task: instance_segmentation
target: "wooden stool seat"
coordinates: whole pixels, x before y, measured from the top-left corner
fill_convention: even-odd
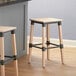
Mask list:
[[[55,23],[61,21],[62,21],[62,19],[50,18],[33,18],[29,20],[36,22],[34,23],[42,23],[40,24],[47,23]]]
[[[5,62],[5,57],[8,58],[12,58],[10,59],[14,60],[14,64],[15,68],[14,67],[16,74],[16,76],[18,76],[18,68],[17,55],[16,42],[15,33],[16,27],[6,26],[0,26],[0,59],[1,71],[1,75],[0,76],[5,76],[5,66],[6,60]],[[12,47],[13,51],[12,49],[13,53],[13,56],[5,56],[4,45],[4,33],[8,33],[6,32],[11,32],[11,36],[12,40],[11,38],[12,42]],[[7,44],[8,46],[8,43]]]
[[[50,18],[33,18],[29,20],[31,21],[30,35],[29,46],[29,64],[31,62],[31,58],[32,48],[33,47],[37,48],[42,49],[42,65],[44,69],[45,65],[45,52],[47,49],[47,58],[49,61],[49,57],[50,51],[49,53],[50,49],[49,50],[50,46],[50,44],[55,46],[56,47],[51,47],[52,48],[58,48],[59,47],[60,48],[61,56],[61,61],[63,65],[63,53],[62,55],[63,46],[62,33],[62,25],[61,27],[62,23],[62,19]],[[37,44],[33,44],[33,35],[34,27],[34,23],[42,24],[42,48],[37,46]],[[60,44],[58,45],[50,42],[50,24],[54,24],[52,23],[57,23],[58,25],[59,39]],[[46,46],[47,44],[47,48]],[[45,43],[45,41],[46,41],[46,42]]]
[[[9,26],[11,27],[7,26],[0,26],[0,32],[4,33],[5,32],[11,31],[16,29],[16,27],[13,27]]]

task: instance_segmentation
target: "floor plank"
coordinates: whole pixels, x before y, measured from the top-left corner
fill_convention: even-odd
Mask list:
[[[76,76],[76,48],[65,48],[63,53],[64,55],[64,61],[65,65],[62,65],[60,59],[60,50],[58,49],[51,49],[50,52],[50,61],[47,61],[46,59],[46,68],[44,69],[42,68],[41,59],[41,50],[33,48],[32,59],[32,60],[31,64],[28,64],[28,55],[26,56],[21,57],[18,61],[19,65],[19,76]],[[15,74],[13,62],[12,62],[6,65],[6,76],[15,76]]]

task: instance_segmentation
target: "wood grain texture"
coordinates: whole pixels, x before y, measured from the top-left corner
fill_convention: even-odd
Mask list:
[[[0,37],[0,52],[1,58],[0,59],[4,61],[5,58],[4,57],[5,53],[4,55],[4,37]],[[5,65],[1,65],[1,76],[5,76]]]
[[[35,23],[31,22],[30,31],[30,36],[29,43],[33,44],[33,38],[34,28],[34,24]],[[29,47],[29,56],[28,63],[31,63],[31,59],[32,51],[32,47]]]
[[[63,50],[64,54],[64,59],[65,65],[60,64],[60,58],[59,49],[51,49],[50,51],[50,55],[51,61],[48,61],[45,69],[44,70],[41,66],[42,62],[41,63],[42,57],[41,59],[42,55],[41,56],[42,52],[40,49],[33,48],[32,55],[32,60],[31,64],[28,64],[28,54],[26,57],[26,55],[20,58],[19,57],[18,63],[19,61],[19,76],[76,76],[76,58],[75,60],[76,56],[76,48],[72,48],[68,47],[70,48],[64,48],[64,52]],[[15,72],[13,68],[13,62],[9,63],[6,65],[6,76],[15,76]]]
[[[46,39],[46,27],[42,27],[42,47],[43,48],[45,48],[47,46],[45,45]],[[42,50],[42,67],[45,68],[45,59],[46,61],[45,57],[45,53],[46,55],[45,49],[43,52],[43,49]],[[44,24],[43,26],[45,26]]]
[[[50,42],[50,32],[51,34],[50,28],[50,24],[47,24],[46,29],[46,36],[47,40],[46,41]],[[48,48],[51,46],[47,44],[47,56],[47,60],[50,60],[50,49],[48,49]]]
[[[17,56],[17,52],[16,43],[16,38],[15,34],[11,34],[12,38],[12,43],[13,55]],[[18,73],[18,61],[16,60],[14,60],[14,65],[15,73],[16,75],[14,76],[19,76]]]
[[[59,37],[60,44],[64,45],[63,44],[62,32],[62,28],[61,24],[59,25],[58,25]],[[63,65],[64,64],[63,57],[63,48],[60,48],[61,57],[61,61]]]
[[[13,30],[17,29],[15,28],[17,27],[7,26],[0,26],[0,32],[4,32],[2,33],[7,32]]]
[[[29,20],[40,23],[48,23],[51,22],[49,23],[53,22],[51,23],[56,22],[62,21],[62,19],[52,18],[33,18]]]

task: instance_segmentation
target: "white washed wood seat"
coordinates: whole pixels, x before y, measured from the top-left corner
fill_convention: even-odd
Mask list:
[[[16,27],[8,26],[0,26],[0,32],[4,33],[5,32],[11,31],[16,29]]]
[[[33,18],[29,20],[36,22],[35,23],[37,22],[38,23],[56,23],[62,21],[62,19],[52,18]]]
[[[53,48],[60,47],[61,57],[61,61],[63,65],[63,52],[62,54],[63,46],[62,33],[62,25],[61,27],[62,23],[62,19],[52,18],[31,18],[30,21],[31,21],[30,34],[29,47],[29,58],[28,63],[32,62],[31,61],[32,47],[33,47],[37,48],[42,49],[42,67],[45,68],[45,50],[47,50],[47,58],[49,61],[49,52],[50,44],[55,46],[57,46]],[[42,24],[42,48],[38,47],[37,44],[33,44],[33,35],[34,27],[34,23]],[[55,43],[50,43],[50,24],[54,24],[52,23],[57,23],[58,27],[59,35],[59,39],[60,45],[54,44]],[[45,36],[47,39],[46,44],[45,41]],[[47,47],[44,46],[47,45]],[[36,27],[37,27],[37,26],[36,25]]]
[[[1,71],[1,75],[0,76],[5,76],[5,57],[6,57],[10,58],[14,60],[14,68],[15,66],[14,71],[16,72],[16,76],[18,76],[18,68],[17,55],[16,42],[15,33],[16,27],[6,26],[0,26],[0,55],[1,55],[0,59]],[[12,52],[13,50],[13,56],[5,56],[4,47],[4,33],[8,33],[6,32],[11,32],[11,36],[12,44],[12,50],[13,48]],[[8,45],[8,44],[7,43],[7,45]],[[9,70],[9,72],[10,72],[10,71]]]

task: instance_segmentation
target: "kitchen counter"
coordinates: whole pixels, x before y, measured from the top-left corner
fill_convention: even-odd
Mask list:
[[[16,38],[17,48],[18,56],[20,57],[26,54],[27,48],[27,33],[28,19],[28,1],[31,1],[29,0],[19,0],[15,1],[7,2],[0,3],[0,26],[13,26],[17,27],[16,34]],[[12,54],[10,50],[12,50],[12,48],[10,44],[11,44],[11,42],[10,33],[7,34],[6,32],[5,37],[5,54],[9,56],[10,55]]]

